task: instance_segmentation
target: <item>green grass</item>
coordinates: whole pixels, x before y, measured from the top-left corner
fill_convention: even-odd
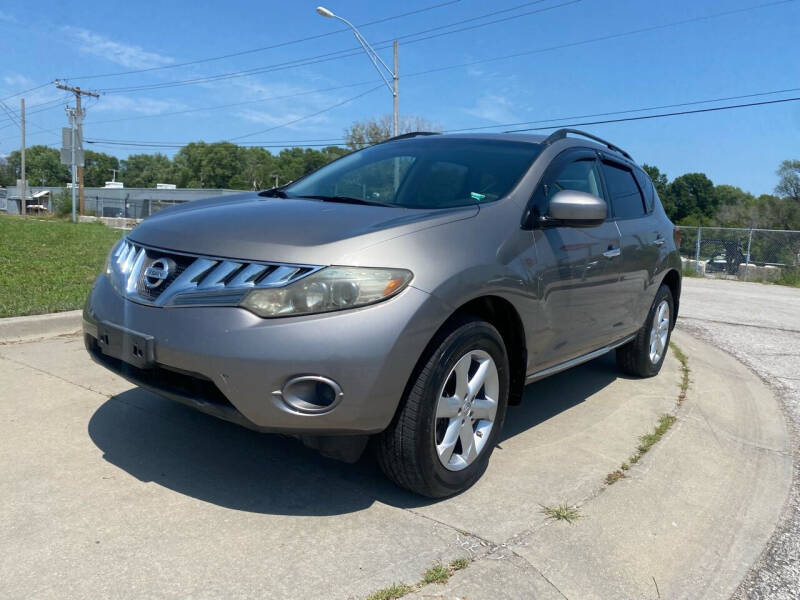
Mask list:
[[[421,589],[425,586],[431,584],[445,584],[455,572],[465,568],[469,565],[469,560],[465,558],[454,559],[449,565],[444,565],[437,563],[424,572],[422,578],[417,584],[413,585],[402,583],[393,585],[374,592],[367,597],[367,600],[394,600]]]
[[[775,282],[776,284],[794,287],[800,287],[800,268],[786,268],[783,269],[779,278]]]
[[[640,442],[635,453],[625,462],[621,464],[620,468],[606,475],[605,482],[609,486],[626,477],[626,473],[631,470],[631,466],[637,464],[646,452],[663,437],[666,432],[677,420],[673,414],[662,414],[653,432],[640,436]],[[679,394],[676,403],[679,407],[686,398],[687,391],[689,386],[689,378],[690,370],[688,364],[688,357],[675,343],[671,342],[670,347],[673,353],[680,363],[682,375]]]
[[[551,519],[565,521],[571,524],[582,517],[577,506],[570,506],[566,503],[561,504],[556,506],[541,506],[541,512]]]
[[[685,277],[704,278],[697,270],[695,266],[685,265],[682,269],[682,275]]]
[[[405,584],[396,584],[377,591],[371,594],[367,598],[367,600],[394,600],[414,591],[417,587]]]
[[[447,582],[451,574],[450,570],[448,567],[441,564],[436,564],[427,570],[423,575],[421,583],[425,585],[433,583],[438,583],[442,584]]]
[[[669,414],[664,414],[659,417],[659,420],[653,432],[640,436],[640,443],[637,449],[640,456],[644,454],[651,449],[654,444],[661,440],[661,439],[666,432],[676,421],[676,416]]]
[[[0,215],[0,317],[6,317],[56,312],[81,308],[96,276],[102,268],[110,248],[121,236],[121,232],[99,223],[78,224],[52,219],[39,219]]]

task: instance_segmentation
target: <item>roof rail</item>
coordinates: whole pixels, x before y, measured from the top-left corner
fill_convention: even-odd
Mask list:
[[[576,129],[562,128],[549,135],[541,144],[549,145],[559,140],[567,138],[567,134],[572,134],[579,135],[600,143],[604,145],[610,149],[618,152],[627,158],[633,160],[630,154],[613,144],[599,137]]]
[[[420,136],[424,136],[437,135],[441,132],[421,131],[413,131],[415,132],[410,132],[391,137],[383,142],[388,142]]]

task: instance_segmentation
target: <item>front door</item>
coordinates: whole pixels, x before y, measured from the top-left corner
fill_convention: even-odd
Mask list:
[[[543,313],[548,321],[544,329],[548,338],[534,368],[539,370],[592,351],[616,340],[623,321],[621,301],[619,297],[620,263],[620,235],[609,210],[609,218],[601,224],[578,226],[547,222],[547,209],[550,200],[558,191],[566,189],[582,191],[605,199],[599,164],[595,151],[583,149],[567,151],[558,156],[548,168],[534,196],[534,212],[538,224],[534,230],[538,261],[545,267],[540,273],[541,297]]]

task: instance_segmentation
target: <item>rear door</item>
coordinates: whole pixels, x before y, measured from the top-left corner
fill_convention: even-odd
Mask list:
[[[621,258],[618,291],[623,310],[620,312],[622,321],[621,329],[627,334],[637,330],[643,325],[652,299],[649,288],[653,269],[658,262],[660,232],[655,218],[645,199],[644,191],[633,167],[623,161],[617,160],[610,154],[602,153],[602,171],[607,196],[610,202],[613,218],[620,233]]]
[[[547,209],[550,200],[559,190],[568,189],[589,193],[601,198],[605,197],[596,151],[587,149],[567,150],[557,156],[548,168],[534,194],[534,215],[538,224],[534,231],[538,260],[543,266],[540,277],[542,306],[548,322],[546,330],[547,341],[536,368],[545,368],[598,348],[614,340],[620,320],[619,288],[620,238],[616,225],[610,216],[604,223],[586,226],[573,226],[548,222]]]

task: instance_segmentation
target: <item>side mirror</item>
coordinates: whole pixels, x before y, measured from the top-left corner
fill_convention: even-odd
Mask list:
[[[563,190],[556,193],[549,202],[548,217],[553,220],[560,221],[581,221],[585,223],[594,223],[603,221],[607,216],[607,203],[602,199],[589,193],[573,190]]]

